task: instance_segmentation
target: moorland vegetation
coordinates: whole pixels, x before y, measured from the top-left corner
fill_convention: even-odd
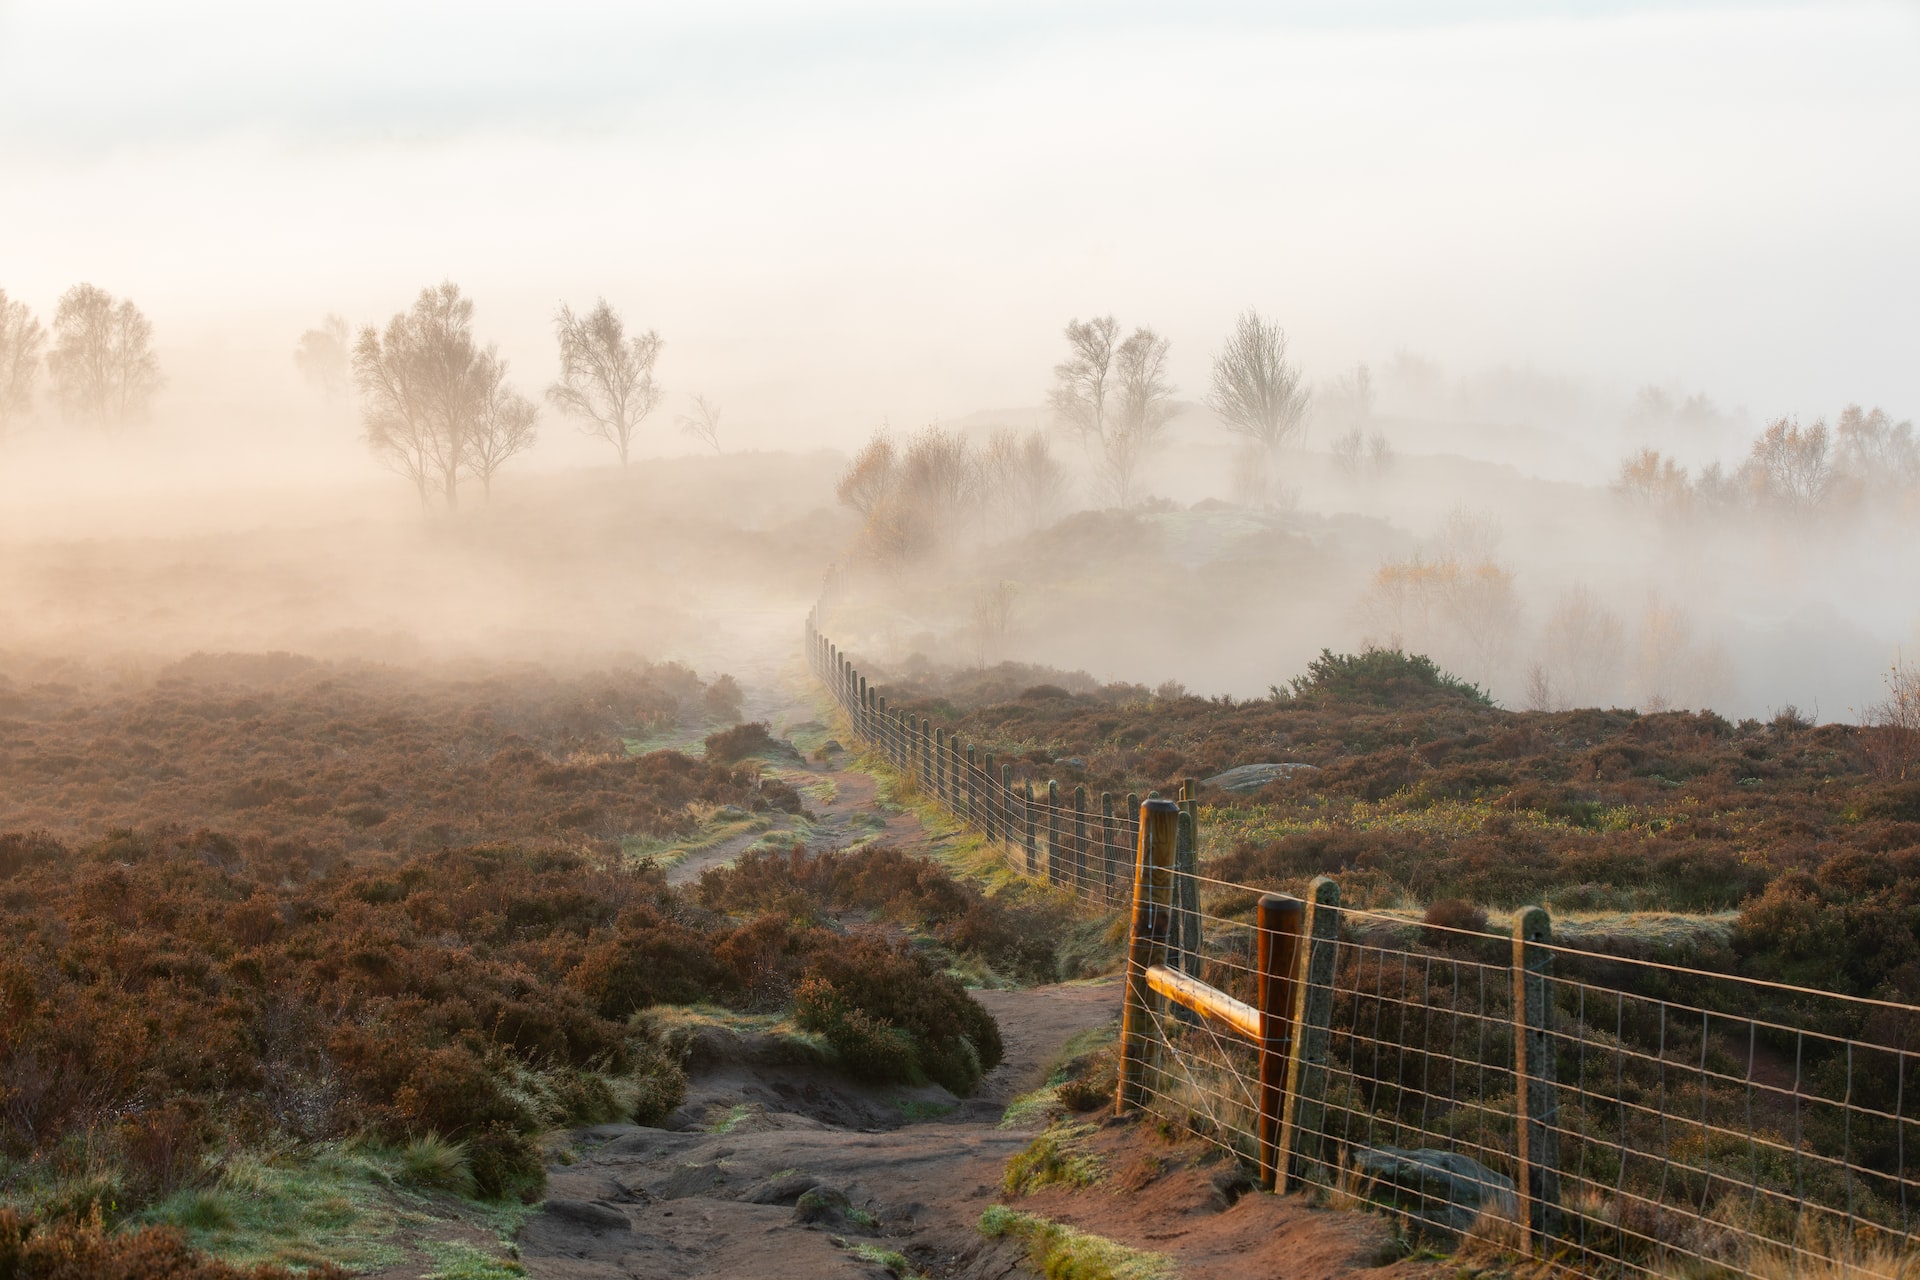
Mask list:
[[[1863,725],[1813,724],[1790,708],[1767,720],[1730,721],[1709,711],[1508,711],[1419,656],[1378,651],[1323,657],[1268,699],[1200,698],[1169,682],[1157,690],[1012,663],[972,671],[860,663],[896,707],[996,753],[1020,779],[1054,779],[1095,792],[1172,791],[1187,777],[1199,778],[1208,874],[1219,880],[1295,891],[1316,874],[1336,877],[1351,905],[1420,908],[1448,899],[1505,909],[1539,901],[1563,913],[1718,913],[1729,927],[1691,931],[1680,944],[1706,967],[1903,1001],[1920,1001],[1920,782],[1920,734],[1893,710]],[[1240,764],[1276,762],[1310,764],[1250,794],[1225,793],[1204,781]],[[1888,707],[1897,702],[1904,670],[1895,668]],[[1613,945],[1643,950],[1628,927]]]
[[[455,681],[281,658],[201,660],[143,690],[7,685],[6,814],[0,825],[0,1207],[0,1247],[26,1277],[61,1274],[45,1259],[91,1251],[132,1275],[144,1258],[176,1257],[179,1235],[245,1261],[316,1266],[330,1255],[316,1241],[361,1212],[346,1195],[300,1198],[260,1188],[350,1166],[380,1186],[504,1204],[539,1196],[544,1134],[612,1118],[658,1124],[682,1101],[685,1080],[677,1051],[648,1015],[679,1004],[785,1015],[823,1061],[862,1079],[973,1089],[1002,1055],[997,1027],[948,970],[1042,976],[1055,964],[1044,935],[1058,907],[983,894],[930,862],[888,850],[755,855],[682,891],[628,844],[684,835],[725,807],[781,807],[796,795],[749,753],[765,726],[716,730],[712,741],[750,748],[727,761],[667,749],[631,755],[622,740],[676,718],[682,732],[733,716],[731,682],[702,682],[681,668]],[[280,1204],[287,1219],[234,1244],[265,1202]]]

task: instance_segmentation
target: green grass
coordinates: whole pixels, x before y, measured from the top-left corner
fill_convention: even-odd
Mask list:
[[[1050,1185],[1064,1185],[1079,1188],[1091,1186],[1105,1174],[1105,1162],[1098,1154],[1085,1149],[1085,1139],[1095,1131],[1095,1125],[1056,1123],[1034,1138],[1028,1146],[1009,1160],[1003,1178],[1003,1189],[1010,1195],[1025,1195]]]
[[[628,837],[622,841],[622,852],[629,859],[636,862],[647,858],[663,869],[669,869],[693,854],[702,852],[722,843],[753,832],[770,830],[775,824],[775,818],[767,814],[748,814],[738,817],[705,821],[691,836],[672,839],[645,837]]]
[[[659,1006],[649,1008],[635,1015],[635,1021],[645,1025],[672,1053],[683,1054],[702,1030],[712,1030],[740,1040],[750,1036],[766,1037],[771,1043],[763,1043],[759,1051],[764,1054],[770,1051],[794,1065],[827,1065],[833,1060],[832,1052],[823,1037],[798,1027],[785,1013],[746,1013],[714,1005]]]
[[[327,1261],[360,1272],[394,1266],[407,1259],[399,1237],[441,1224],[458,1223],[497,1236],[503,1248],[535,1208],[517,1202],[497,1203],[468,1199],[471,1182],[458,1144],[414,1144],[402,1149],[365,1141],[281,1147],[231,1156],[214,1185],[182,1191],[135,1216],[132,1223],[172,1225],[195,1247],[238,1265],[270,1264],[305,1270]],[[486,1280],[523,1274],[516,1264],[469,1245],[449,1245],[443,1258],[431,1241],[425,1245],[440,1268],[431,1274],[459,1280]]]
[[[422,1280],[509,1280],[527,1275],[525,1269],[516,1259],[460,1241],[441,1241],[427,1240],[421,1245],[434,1264],[434,1269],[426,1273]]]
[[[1167,1255],[1136,1250],[1109,1239],[1080,1231],[1046,1218],[993,1205],[984,1212],[977,1226],[981,1233],[991,1238],[1010,1236],[1023,1240],[1035,1269],[1050,1280],[1172,1280],[1175,1266]]]
[[[267,1263],[307,1269],[327,1260],[358,1271],[392,1265],[405,1256],[390,1238],[402,1228],[430,1220],[426,1198],[400,1186],[403,1169],[399,1154],[384,1148],[329,1143],[310,1148],[240,1155],[230,1160],[215,1186],[180,1192],[140,1214],[135,1221],[177,1226],[191,1245],[241,1265]]]
[[[922,1280],[922,1275],[914,1269],[909,1259],[897,1251],[886,1250],[875,1246],[859,1244],[850,1244],[844,1247],[850,1255],[864,1262],[881,1267],[900,1280]]]

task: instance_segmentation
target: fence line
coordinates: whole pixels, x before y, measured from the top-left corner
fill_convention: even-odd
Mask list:
[[[1193,779],[1173,798],[1064,790],[1051,779],[1040,790],[980,745],[895,707],[808,618],[808,661],[859,735],[943,809],[1001,849],[1009,867],[1102,909],[1132,911],[1118,1108],[1147,1107],[1260,1169],[1267,1186],[1377,1204],[1415,1230],[1479,1240],[1586,1274],[1653,1276],[1906,1276],[1920,1185],[1908,1150],[1920,1151],[1920,1118],[1908,1111],[1920,1085],[1920,1008],[1557,945],[1546,910],[1517,912],[1512,936],[1472,932],[1341,906],[1332,880],[1316,880],[1306,902],[1206,876],[1197,864],[1200,809]]]

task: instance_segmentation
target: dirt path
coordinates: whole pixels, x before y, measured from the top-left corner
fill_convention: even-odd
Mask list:
[[[959,1100],[939,1088],[866,1088],[794,1059],[774,1042],[720,1032],[701,1045],[690,1073],[688,1100],[661,1129],[609,1124],[576,1132],[569,1153],[549,1169],[549,1199],[519,1234],[520,1258],[530,1275],[558,1280],[770,1276],[785,1280],[918,1274],[941,1280],[991,1280],[1034,1273],[1022,1242],[981,1234],[981,1213],[1001,1199],[1006,1162],[1030,1142],[1044,1117],[1024,1128],[1002,1126],[1008,1104],[1040,1085],[1072,1036],[1118,1019],[1122,992],[1114,979],[975,994],[1000,1025],[1006,1056],[973,1098]],[[1169,1144],[1147,1123],[1106,1121],[1095,1138],[1114,1177],[1079,1191],[1048,1190],[1017,1205],[1140,1248],[1170,1254],[1181,1276],[1430,1274],[1425,1265],[1374,1270],[1388,1238],[1379,1219],[1311,1210],[1295,1199],[1240,1195],[1245,1175],[1197,1143]],[[812,821],[778,826],[773,832],[827,848],[877,837],[910,849],[928,841],[912,814],[878,808],[874,777],[846,769],[840,753],[827,764],[797,759],[779,761],[778,774],[807,794]],[[753,691],[747,714],[772,724],[776,734],[825,735],[809,693],[788,672]],[[700,850],[671,869],[670,879],[683,884],[770,835],[760,829]]]

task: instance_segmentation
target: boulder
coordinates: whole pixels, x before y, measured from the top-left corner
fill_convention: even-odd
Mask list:
[[[1300,762],[1240,765],[1203,780],[1205,784],[1232,793],[1247,793],[1256,791],[1273,781],[1286,778],[1296,771],[1316,769],[1312,765]]]
[[[1466,1230],[1484,1212],[1512,1219],[1519,1213],[1513,1180],[1460,1153],[1431,1149],[1377,1148],[1357,1148],[1350,1156],[1351,1167],[1365,1182],[1365,1194],[1371,1199],[1389,1202],[1436,1227],[1455,1232]]]
[[[600,1201],[585,1201],[562,1198],[548,1198],[542,1207],[547,1214],[595,1231],[631,1231],[631,1224],[626,1214],[615,1206]]]
[[[803,1195],[815,1189],[819,1184],[819,1178],[803,1173],[794,1173],[770,1178],[751,1188],[741,1196],[743,1202],[758,1205],[796,1205]]]

